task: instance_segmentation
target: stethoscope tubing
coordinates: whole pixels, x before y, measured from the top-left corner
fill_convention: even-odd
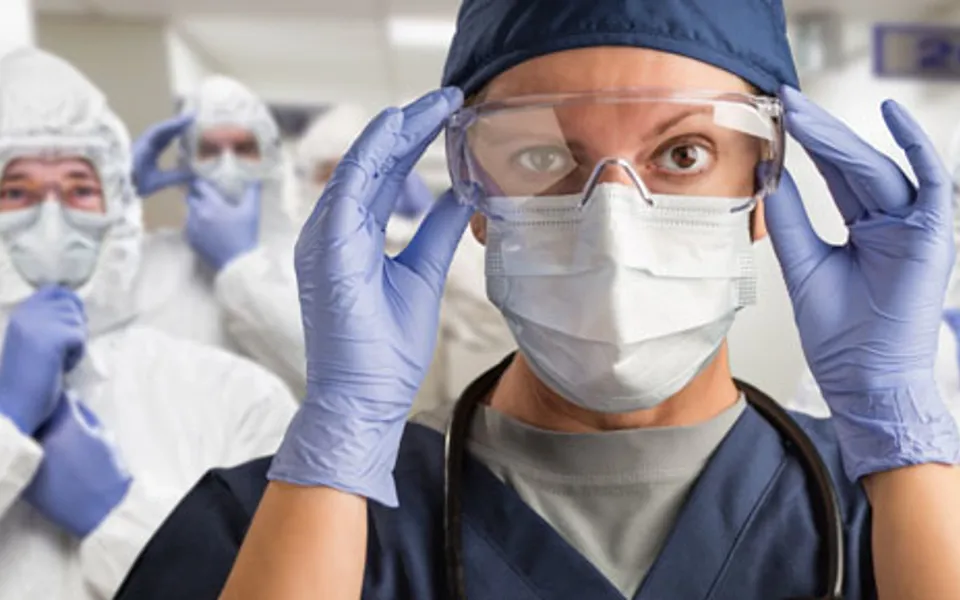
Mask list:
[[[805,472],[811,483],[815,518],[819,520],[819,529],[824,550],[825,594],[813,600],[841,600],[845,576],[844,560],[845,548],[843,521],[839,499],[830,472],[811,439],[782,406],[754,386],[740,381],[734,381],[752,407],[776,429],[786,444],[796,448]],[[465,390],[457,402],[445,433],[444,448],[444,532],[445,568],[449,591],[453,600],[467,600],[462,541],[462,516],[461,477],[469,428],[476,410],[512,359],[512,354],[495,367],[482,375]]]

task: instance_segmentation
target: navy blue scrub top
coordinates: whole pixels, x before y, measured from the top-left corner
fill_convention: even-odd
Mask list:
[[[767,422],[749,406],[711,459],[692,490],[660,554],[635,597],[639,600],[772,600],[824,594],[824,571],[820,539],[803,469],[795,455]],[[463,508],[466,581],[470,600],[611,600],[623,597],[599,572],[489,470],[468,455],[464,469]],[[269,457],[233,469],[209,471],[170,516],[138,559],[116,598],[120,600],[217,599],[265,488]],[[443,438],[438,432],[416,424],[407,424],[395,473],[400,501],[398,510],[369,503],[369,537],[362,599],[369,600],[446,600],[447,594],[443,558],[442,504],[443,492]],[[795,415],[817,446],[837,484],[846,533],[846,600],[876,599],[870,540],[870,509],[863,489],[845,479],[831,422]]]

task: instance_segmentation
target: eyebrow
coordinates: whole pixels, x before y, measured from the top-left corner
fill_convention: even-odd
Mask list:
[[[23,173],[14,172],[3,176],[2,179],[5,182],[15,182],[27,180],[29,179],[29,176]]]
[[[650,137],[656,137],[662,135],[671,129],[675,127],[684,121],[695,116],[706,114],[712,114],[713,110],[712,106],[697,106],[681,113],[657,125],[650,133]]]
[[[77,169],[73,169],[66,173],[65,177],[69,179],[94,179],[95,177],[93,174],[85,170]]]
[[[588,145],[575,138],[567,138],[558,140],[556,132],[530,131],[524,131],[523,124],[511,131],[507,128],[501,127],[481,120],[476,125],[480,139],[492,144],[499,144],[508,142],[520,135],[525,135],[532,139],[540,139],[543,143],[562,142],[574,156],[579,152],[584,152]],[[712,114],[713,108],[707,105],[690,108],[656,125],[652,130],[645,133],[645,138],[650,139],[660,137],[688,119],[699,116]]]

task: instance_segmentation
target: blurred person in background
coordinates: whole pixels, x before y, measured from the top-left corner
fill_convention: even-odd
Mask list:
[[[292,256],[299,226],[285,208],[287,159],[282,150],[280,131],[265,102],[245,86],[227,76],[215,75],[204,80],[194,95],[186,100],[179,116],[149,129],[134,146],[134,179],[141,194],[145,196],[172,185],[187,185],[188,216],[184,230],[167,230],[150,235],[145,252],[145,271],[150,280],[142,300],[146,321],[164,331],[245,354],[279,375],[299,398],[306,388],[305,352]],[[433,197],[422,181],[412,176],[408,181],[405,208],[397,213],[411,220],[432,203]],[[178,139],[181,153],[180,168],[164,172],[157,167],[161,152]],[[322,186],[321,168],[307,182]],[[395,218],[391,231],[412,227]],[[319,195],[302,203],[313,207]],[[408,239],[397,233],[396,240]]]
[[[6,54],[0,62],[0,327],[5,332],[0,360],[0,600],[39,598],[82,600],[111,598],[137,555],[180,498],[207,469],[219,465],[235,465],[275,450],[297,405],[279,380],[247,360],[137,325],[137,287],[141,282],[142,208],[130,178],[131,152],[129,135],[98,89],[66,61],[32,48]]]
[[[147,237],[144,272],[150,283],[143,287],[142,307],[145,321],[171,334],[242,353],[277,373],[299,398],[304,389],[303,342],[292,257],[298,227],[285,211],[284,155],[281,148],[280,131],[266,104],[244,85],[226,76],[209,76],[186,101],[179,116],[152,127],[134,144],[134,180],[141,196],[146,197],[171,185],[185,185],[188,214],[185,228],[158,231]],[[177,139],[180,144],[180,165],[172,171],[162,171],[158,166],[159,157]]]

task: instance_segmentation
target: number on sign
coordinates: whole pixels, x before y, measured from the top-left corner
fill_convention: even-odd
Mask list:
[[[949,40],[941,38],[926,38],[919,41],[920,58],[920,68],[927,70],[945,70],[955,66],[953,62],[960,59],[957,55],[960,50]]]

